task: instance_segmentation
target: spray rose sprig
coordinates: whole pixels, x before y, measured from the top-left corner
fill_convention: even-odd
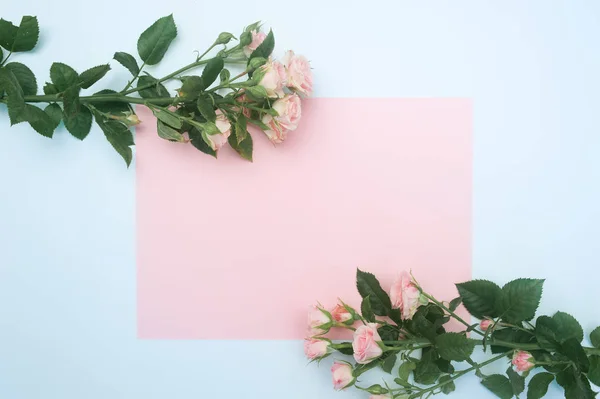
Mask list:
[[[458,297],[449,302],[440,301],[424,289],[410,273],[401,272],[387,293],[373,274],[357,270],[357,287],[362,299],[359,312],[340,300],[336,306],[328,310],[322,307],[318,322],[327,326],[326,330],[318,330],[318,336],[308,338],[305,348],[309,358],[319,360],[336,352],[353,358],[354,362],[340,362],[332,369],[335,388],[339,390],[353,387],[371,394],[370,398],[403,399],[428,398],[438,393],[448,394],[456,390],[455,381],[471,372],[480,379],[483,386],[498,397],[508,399],[523,394],[527,385],[527,399],[539,399],[546,395],[549,385],[554,381],[563,388],[567,399],[591,399],[597,395],[590,384],[600,385],[600,326],[589,335],[590,346],[583,346],[584,333],[581,326],[573,316],[560,311],[551,316],[535,316],[541,299],[544,279],[517,279],[501,287],[489,281],[475,280],[457,284]],[[366,386],[361,385],[361,375],[378,368],[393,376],[381,384]],[[352,331],[352,340],[333,342],[324,336],[331,330],[338,328]],[[485,374],[482,369],[486,366],[503,360],[507,365],[505,374]],[[480,362],[471,359],[476,346],[481,346],[484,353],[492,352],[490,357]],[[467,313],[482,321],[470,325],[460,313]],[[456,321],[451,332],[446,324],[451,320]],[[455,331],[457,325],[463,325],[465,330]],[[472,333],[478,335],[477,339],[471,338]]]
[[[160,137],[171,142],[190,144],[202,152],[216,157],[220,149],[228,144],[243,158],[253,161],[253,140],[249,127],[262,132],[274,143],[281,143],[289,133],[298,127],[301,115],[301,98],[312,94],[312,71],[306,58],[288,50],[281,63],[273,58],[275,39],[272,31],[263,32],[260,22],[247,26],[238,38],[228,32],[221,32],[210,46],[191,63],[160,78],[153,77],[147,69],[163,60],[177,33],[173,17],[169,15],[158,20],[142,33],[137,42],[139,61],[131,53],[116,52],[112,58],[129,71],[132,77],[121,91],[105,89],[90,95],[82,95],[82,91],[95,85],[112,69],[109,64],[100,65],[79,73],[66,64],[57,62],[50,67],[50,81],[43,86],[43,95],[38,94],[38,82],[32,71],[22,63],[9,61],[19,53],[33,50],[38,42],[39,30],[37,17],[24,16],[18,26],[0,19],[0,103],[6,104],[11,125],[26,122],[41,135],[51,138],[61,122],[69,133],[79,140],[86,139],[95,120],[108,141],[129,166],[133,156],[134,138],[130,128],[141,123],[131,104],[140,104],[149,107],[157,118],[157,130]],[[172,81],[180,82],[176,91],[172,94],[163,84]],[[200,67],[204,69],[197,75],[187,73]],[[36,103],[48,103],[44,109],[37,107]],[[220,48],[219,52],[209,56],[214,48]],[[232,74],[233,70],[241,68],[240,73]]]

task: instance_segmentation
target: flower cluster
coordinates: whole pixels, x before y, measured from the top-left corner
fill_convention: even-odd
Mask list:
[[[591,347],[582,347],[583,329],[572,316],[559,311],[554,316],[538,316],[535,326],[528,322],[534,318],[541,298],[543,280],[520,279],[509,282],[502,288],[489,281],[475,280],[456,285],[459,296],[448,303],[440,301],[430,294],[407,272],[400,273],[387,293],[373,274],[357,270],[357,287],[362,299],[359,311],[342,301],[328,309],[320,305],[310,307],[308,318],[308,335],[303,348],[307,359],[318,362],[335,353],[352,357],[352,361],[338,359],[333,362],[331,372],[334,390],[343,390],[354,387],[370,394],[369,399],[409,399],[426,398],[439,393],[449,394],[455,390],[455,380],[473,371],[480,379],[483,386],[500,398],[510,398],[523,393],[531,371],[535,368],[546,369],[530,378],[527,398],[538,399],[545,395],[551,382],[555,379],[565,390],[567,399],[590,399],[596,396],[589,383],[600,384],[600,326],[590,334]],[[393,375],[393,383],[385,380],[383,385],[361,386],[360,376],[375,367]],[[487,375],[482,370],[486,365],[503,360],[510,364],[505,375],[497,374]],[[485,353],[490,348],[494,356],[477,364],[472,358],[475,347],[481,345]],[[336,342],[326,336],[333,329],[351,332],[351,340]],[[462,332],[450,331],[446,325],[452,319],[466,327]],[[470,324],[460,314],[466,311],[481,321]],[[453,363],[467,363],[463,369],[457,371]],[[475,333],[480,339],[471,338]]]
[[[137,44],[139,63],[134,55],[124,52],[115,52],[114,59],[131,73],[132,77],[121,91],[101,90],[92,95],[80,96],[82,90],[92,87],[112,69],[109,64],[96,66],[80,73],[64,63],[54,63],[50,69],[51,80],[43,86],[44,95],[37,95],[37,80],[32,71],[24,64],[8,61],[12,54],[32,50],[38,42],[39,30],[37,17],[24,17],[18,27],[7,21],[0,29],[0,37],[7,37],[0,44],[9,52],[5,58],[0,46],[0,102],[7,105],[11,124],[27,122],[40,134],[51,138],[62,120],[67,131],[81,141],[88,136],[94,119],[109,142],[129,165],[132,159],[133,135],[129,128],[141,123],[130,104],[142,104],[150,108],[157,118],[157,130],[159,137],[172,142],[189,143],[202,152],[216,157],[219,150],[228,144],[243,158],[252,161],[253,143],[250,126],[262,132],[274,143],[282,143],[290,132],[296,130],[301,119],[302,99],[311,95],[313,90],[313,78],[311,66],[306,57],[287,51],[280,62],[273,57],[274,36],[272,31],[264,32],[259,22],[247,26],[238,38],[228,32],[222,32],[208,49],[188,65],[161,78],[153,78],[144,68],[157,64],[164,58],[171,43],[178,34],[172,15],[159,19],[140,35]],[[178,79],[181,83],[174,97],[163,83]],[[197,67],[204,67],[200,75],[186,74]],[[31,103],[49,103],[43,110]]]

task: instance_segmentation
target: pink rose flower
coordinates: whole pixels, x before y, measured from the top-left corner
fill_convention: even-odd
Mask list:
[[[229,137],[231,133],[231,125],[227,117],[223,114],[221,110],[217,110],[216,113],[217,117],[215,123],[220,132],[220,133],[212,135],[207,135],[208,139],[210,142],[210,146],[213,150],[217,151],[227,142]]]
[[[304,345],[304,349],[306,357],[312,360],[322,359],[328,355],[329,351],[330,341],[326,340],[312,338],[305,340]]]
[[[366,364],[379,357],[383,354],[383,349],[378,345],[382,341],[377,329],[377,323],[368,323],[368,324],[358,327],[354,333],[352,345],[356,362],[360,364]]]
[[[283,90],[287,79],[285,68],[280,62],[269,59],[266,63],[257,70],[258,73],[261,77],[258,84],[266,90],[268,97],[273,98],[281,98],[285,94]]]
[[[400,309],[402,319],[411,319],[420,305],[420,292],[413,282],[409,274],[403,271],[393,284],[390,293],[390,297],[393,309]]]
[[[285,66],[287,74],[287,87],[305,95],[308,96],[312,95],[313,85],[313,75],[309,61],[303,55],[296,55],[291,50],[287,52],[282,60]]]
[[[490,326],[492,325],[492,321],[487,319],[480,321],[480,329],[483,331],[487,331]]]
[[[513,356],[512,360],[512,364],[515,370],[519,372],[524,372],[529,370],[534,367],[533,357],[530,352],[522,351],[516,351]]]
[[[331,311],[332,319],[338,323],[351,323],[353,320],[353,316],[351,312],[343,305],[341,304],[337,304],[335,308]]]
[[[311,336],[321,335],[327,333],[331,327],[332,321],[330,314],[322,308],[315,306],[310,308],[308,315],[308,321],[309,331]]]
[[[280,143],[284,141],[287,136],[288,131],[292,131],[296,129],[299,123],[301,116],[301,101],[299,96],[295,94],[291,94],[273,102],[272,108],[279,114],[275,117],[267,114],[262,117],[262,122],[270,128],[265,132],[273,143]]]
[[[342,390],[350,386],[354,383],[355,379],[353,375],[353,371],[350,364],[336,361],[333,365],[331,369],[334,388],[336,390]]]
[[[264,41],[267,35],[263,32],[255,30],[251,31],[252,41],[251,43],[243,48],[243,52],[247,57],[251,55],[254,50]]]

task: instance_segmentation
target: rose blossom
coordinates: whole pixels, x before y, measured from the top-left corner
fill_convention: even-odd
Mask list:
[[[316,306],[310,308],[308,315],[308,323],[310,334],[314,336],[324,334],[328,332],[331,326],[332,319],[328,312]]]
[[[420,303],[420,293],[418,289],[412,281],[410,275],[405,271],[400,274],[393,284],[390,293],[390,297],[393,309],[400,309],[402,319],[411,319],[414,315]]]
[[[274,117],[272,115],[266,114],[262,117],[262,122],[270,128],[265,132],[273,143],[280,143],[285,140],[288,131],[292,131],[296,129],[299,123],[301,116],[301,101],[299,96],[295,94],[290,94],[274,102],[272,107],[279,115]]]
[[[530,352],[522,351],[516,351],[513,356],[512,363],[516,371],[520,372],[524,372],[529,370],[534,367],[533,358]]]
[[[379,357],[383,354],[383,350],[378,343],[382,341],[377,329],[377,323],[368,323],[368,324],[358,327],[354,333],[352,345],[355,359],[358,364],[366,364]]]
[[[336,390],[341,390],[348,387],[353,384],[355,379],[353,375],[353,371],[351,365],[344,363],[335,361],[331,369],[334,388]]]
[[[332,317],[336,322],[341,323],[350,323],[354,320],[352,319],[354,318],[352,314],[345,306],[341,304],[337,304],[333,310],[331,312]]]
[[[268,97],[273,98],[280,98],[284,96],[283,88],[287,79],[285,68],[280,62],[269,59],[266,63],[259,68],[256,72],[260,78],[258,84],[266,90]]]
[[[488,328],[492,325],[492,321],[487,319],[480,321],[480,329],[483,331],[487,331]]]
[[[306,357],[312,360],[320,359],[326,356],[328,353],[330,342],[326,340],[312,338],[305,340],[304,345],[304,349]]]
[[[287,52],[282,60],[285,66],[287,74],[287,87],[295,90],[307,96],[311,95],[313,87],[313,77],[311,67],[309,62],[303,55],[296,55],[291,50]]]
[[[231,125],[229,121],[226,117],[221,110],[217,110],[216,113],[217,117],[215,121],[215,124],[220,132],[216,134],[212,135],[206,135],[206,136],[210,142],[210,147],[216,151],[220,149],[227,142],[229,137],[231,133]]]
[[[252,39],[251,43],[243,48],[244,53],[247,57],[251,55],[254,50],[264,41],[267,35],[263,32],[254,30],[251,33]]]

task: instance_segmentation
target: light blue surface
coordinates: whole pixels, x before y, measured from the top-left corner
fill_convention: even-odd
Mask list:
[[[14,58],[30,65],[39,76],[46,76],[51,61],[65,61],[80,70],[109,60],[117,50],[134,52],[137,35],[157,17],[174,12],[181,36],[169,54],[173,57],[156,69],[157,76],[181,66],[222,30],[236,31],[253,20],[262,19],[276,31],[279,53],[288,47],[309,55],[314,64],[319,97],[468,97],[474,100],[474,224],[473,275],[501,281],[524,275],[547,278],[543,311],[562,309],[577,314],[587,331],[600,324],[596,286],[600,276],[600,96],[600,4],[596,1],[533,1],[377,2],[341,2],[305,1],[290,14],[287,4],[267,0],[258,5],[237,0],[222,4],[200,1],[145,2],[104,0],[101,8],[75,0],[47,2],[24,0],[2,4],[2,18],[17,20],[24,14],[39,15],[43,30],[38,53]],[[60,132],[53,141],[39,137],[25,126],[8,127],[4,109],[0,116],[0,399],[217,398],[367,398],[358,392],[334,393],[327,370],[305,365],[299,341],[143,341],[136,339],[135,172],[125,168],[96,129],[83,144]],[[456,398],[491,398],[472,376],[459,383]],[[128,76],[117,65],[106,85],[120,87]],[[581,304],[595,305],[584,311]],[[549,398],[561,397],[557,390]]]

